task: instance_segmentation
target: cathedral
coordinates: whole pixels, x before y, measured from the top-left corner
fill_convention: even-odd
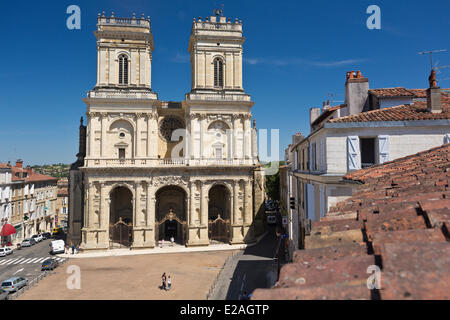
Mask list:
[[[156,247],[164,238],[186,246],[206,246],[218,243],[238,244],[254,242],[257,236],[264,232],[264,173],[258,158],[257,145],[257,133],[251,110],[253,103],[243,87],[243,34],[241,21],[228,19],[220,14],[202,19],[193,19],[188,48],[191,66],[191,89],[181,102],[166,102],[158,99],[158,94],[152,90],[152,56],[154,41],[149,17],[118,18],[113,15],[109,17],[99,13],[95,36],[97,40],[97,83],[83,100],[87,107],[87,125],[80,124],[80,145],[77,162],[72,165],[69,182],[69,241],[86,250],[126,247],[133,249]]]

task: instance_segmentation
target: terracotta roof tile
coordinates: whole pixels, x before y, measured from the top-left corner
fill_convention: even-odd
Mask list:
[[[442,113],[434,113],[428,112],[426,102],[421,101],[417,101],[412,105],[402,105],[396,106],[364,112],[357,114],[346,116],[328,120],[329,123],[338,123],[361,122],[397,121],[431,120],[450,119],[450,96],[446,94],[442,94]]]
[[[253,299],[444,299],[450,299],[450,189],[448,183],[450,179],[450,144],[429,150],[380,165],[346,174],[345,178],[361,182],[351,197],[331,208],[329,213],[319,222],[312,223],[311,234],[305,238],[305,250],[300,250],[294,253],[293,263],[282,267],[278,284],[274,289],[259,289],[254,292]],[[378,293],[370,291],[362,282],[368,278],[367,265],[378,265],[381,269],[381,288]]]
[[[415,97],[414,93],[402,87],[397,87],[393,88],[386,88],[372,89],[368,91],[379,98],[382,97]]]

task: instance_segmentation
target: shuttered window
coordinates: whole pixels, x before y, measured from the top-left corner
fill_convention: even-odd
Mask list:
[[[379,163],[381,164],[389,161],[389,136],[383,135],[382,136],[378,136],[378,143]]]
[[[360,169],[360,160],[359,141],[359,137],[357,136],[348,136],[347,139],[347,170],[349,171],[356,170]]]

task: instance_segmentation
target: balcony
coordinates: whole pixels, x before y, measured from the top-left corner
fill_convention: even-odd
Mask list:
[[[256,164],[256,160],[250,159],[186,159],[182,158],[174,159],[169,158],[165,159],[139,158],[135,159],[104,159],[85,159],[84,167],[109,167],[121,168],[132,167],[181,167],[196,166],[200,167],[211,166],[252,166]]]
[[[249,102],[252,100],[251,99],[250,95],[244,94],[233,94],[205,93],[187,93],[186,96],[186,100],[191,100],[212,101],[228,101]]]
[[[147,99],[154,100],[158,98],[156,93],[147,91],[140,91],[118,90],[104,91],[106,90],[101,91],[97,91],[89,91],[87,95],[88,98],[112,99]]]

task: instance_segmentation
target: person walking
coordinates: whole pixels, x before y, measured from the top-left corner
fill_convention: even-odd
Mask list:
[[[165,247],[164,246],[165,241],[164,238],[161,240],[161,248]]]
[[[170,238],[171,244],[172,247],[174,244],[174,238],[173,236]]]
[[[75,246],[76,245],[72,244],[71,249],[72,250],[71,253],[74,254]]]
[[[172,281],[170,274],[167,279],[167,290],[170,290],[171,289]]]
[[[166,290],[166,273],[164,272],[162,276],[162,284],[161,288],[165,290]]]

